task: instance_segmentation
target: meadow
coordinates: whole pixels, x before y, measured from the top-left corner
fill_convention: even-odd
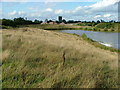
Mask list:
[[[83,30],[92,31],[96,31],[99,32],[97,31],[102,32],[119,32],[120,31],[119,28],[119,23],[100,23],[96,25],[92,26],[89,25],[89,24],[85,24],[85,26],[83,22],[82,24],[62,24],[64,25],[60,24],[40,24],[26,25],[21,25],[18,27],[31,27],[29,28],[33,27],[31,28],[36,28],[48,30]],[[91,24],[93,23],[89,23]]]
[[[28,27],[26,28],[25,28],[3,29],[0,33],[1,34],[2,34],[3,41],[2,56],[2,87],[5,88],[117,88],[118,86],[118,52],[114,52],[108,49],[100,48],[99,46],[95,46],[92,41],[88,39],[85,35],[81,36],[59,32],[51,31],[35,28],[30,28]]]

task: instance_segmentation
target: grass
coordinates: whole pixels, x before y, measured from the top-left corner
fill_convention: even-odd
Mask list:
[[[41,24],[27,25],[24,26],[24,25],[18,27],[25,27],[36,28],[48,30],[81,30],[94,31],[107,32],[119,32],[118,27],[118,25],[119,23],[114,24],[114,27],[108,28],[100,28],[101,25],[102,27],[102,23],[99,24],[95,26],[87,26],[73,25],[69,25],[65,24],[67,25],[53,24],[54,25],[50,24]]]
[[[118,78],[117,73],[118,73],[117,58],[118,56],[116,52],[111,52],[103,49],[97,48],[89,43],[85,40],[84,41],[85,36],[80,37],[73,35],[66,34],[61,32],[58,32],[42,30],[34,28],[19,28],[21,29],[11,30],[3,30],[3,52],[2,57],[3,55],[2,64],[2,87],[5,88],[117,88],[118,86],[118,81],[117,83]],[[65,62],[63,59],[63,54],[65,51]]]
[[[82,30],[93,31],[108,32],[119,32],[119,28],[118,27],[119,23],[100,23],[95,26],[89,26],[75,25],[71,25],[67,24],[63,25],[59,24],[40,24],[26,25],[20,25],[15,28],[7,26],[2,26],[4,25],[0,26],[0,27],[4,29],[15,29],[19,27],[20,28],[28,27],[31,28],[35,28],[47,30]]]
[[[82,29],[84,30],[95,31],[108,32],[119,32],[119,27],[118,29],[119,23],[100,23],[94,26],[92,26],[84,25],[85,26],[89,26],[85,28]],[[82,24],[78,24],[78,26],[83,26]],[[85,24],[84,22],[83,24]],[[91,24],[90,22],[89,24]]]
[[[28,25],[24,27],[30,27],[42,29],[49,30],[70,30],[68,29],[72,30],[70,29],[75,29],[74,26],[67,25],[63,25],[55,24],[54,25],[48,24],[43,24],[39,25],[41,24],[38,24],[34,25]],[[25,26],[21,26],[19,27],[23,27]]]
[[[66,25],[55,24],[51,25],[53,24],[35,24],[33,25],[24,25],[26,26],[22,25],[24,26],[18,26],[20,27],[24,27],[37,28],[47,30],[78,30],[83,29],[84,30],[90,26],[80,26],[74,25],[70,25],[64,24]]]
[[[102,49],[111,51],[112,52],[118,52],[119,54],[120,50],[110,47],[108,47],[99,43],[98,42],[93,40],[89,38],[88,38],[86,34],[82,34],[81,36],[77,34],[73,33],[75,34],[71,34],[71,35],[75,35],[76,36],[81,37],[89,43],[95,46],[96,47],[98,47]],[[70,34],[70,33],[69,32],[69,34]]]
[[[102,49],[109,50],[113,52],[120,52],[120,50],[110,47],[108,47],[99,43],[98,42],[93,40],[89,38],[88,38],[86,34],[82,34],[82,38],[87,41],[91,44]]]

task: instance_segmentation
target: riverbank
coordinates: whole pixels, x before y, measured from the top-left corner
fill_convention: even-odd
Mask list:
[[[90,38],[88,38],[86,34],[82,34],[81,36],[77,34],[76,34],[75,33],[71,35],[76,35],[76,36],[81,37],[88,42],[96,47],[98,47],[102,49],[111,51],[112,52],[120,52],[120,50],[116,49],[117,48],[110,47],[98,42],[93,40]]]
[[[2,66],[3,70],[2,75],[3,87],[10,88],[10,87],[19,88],[23,87],[24,88],[78,88],[113,88],[117,87],[118,74],[117,69],[118,71],[118,53],[116,52],[110,52],[112,51],[102,49],[91,44],[84,39],[82,38],[85,36],[80,36],[68,34],[60,32],[57,32],[44,30],[33,28],[19,28],[21,29],[9,30],[3,30],[2,35],[3,33],[3,50],[2,55],[3,57],[2,62]]]
[[[90,31],[76,30],[59,30],[59,32],[63,32],[67,33],[76,34],[79,36],[80,34],[80,36],[84,34],[86,34],[84,35],[88,38],[89,37],[88,41],[90,38],[92,42],[94,39],[94,44],[95,42],[95,41],[99,43],[100,44],[107,46],[107,48],[110,47],[111,49],[111,47],[116,49],[120,49],[118,43],[118,34],[120,33],[117,33],[113,32],[115,33],[111,32],[98,32]]]
[[[27,25],[24,26],[24,25],[18,27],[25,27],[36,28],[48,30],[82,30],[91,31],[104,32],[120,32],[119,27],[118,29],[118,25],[120,23],[118,23],[116,24],[115,24],[114,28],[107,28],[109,29],[105,28],[105,29],[103,28],[99,28],[99,24],[98,26],[82,26],[78,25],[66,24],[63,25],[59,24],[41,24]]]
[[[106,22],[105,25],[102,23],[101,23],[95,26],[86,26],[88,25],[85,26],[77,24],[38,24],[24,25],[19,25],[13,28],[13,27],[1,25],[0,27],[4,29],[10,29],[14,28],[12,29],[21,28],[27,27],[31,28],[35,28],[47,30],[83,30],[90,31],[105,32],[120,32],[119,27],[119,23],[115,23],[114,25],[110,25],[113,27],[109,28],[105,27],[106,26],[110,26],[108,22],[108,25]]]

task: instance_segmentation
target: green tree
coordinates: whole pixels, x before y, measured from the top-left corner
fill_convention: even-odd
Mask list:
[[[7,26],[9,26],[16,27],[16,23],[12,20],[8,19],[2,19],[2,25]]]
[[[43,22],[36,19],[34,21],[35,24],[39,24]]]

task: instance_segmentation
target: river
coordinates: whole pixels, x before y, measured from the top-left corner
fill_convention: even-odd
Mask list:
[[[61,32],[71,33],[75,33],[76,34],[81,35],[85,33],[87,36],[87,37],[91,38],[91,39],[96,41],[106,46],[111,47],[118,49],[120,49],[120,43],[118,39],[119,36],[117,35],[120,35],[120,33],[116,32],[100,32],[92,31],[78,30],[62,30]]]

